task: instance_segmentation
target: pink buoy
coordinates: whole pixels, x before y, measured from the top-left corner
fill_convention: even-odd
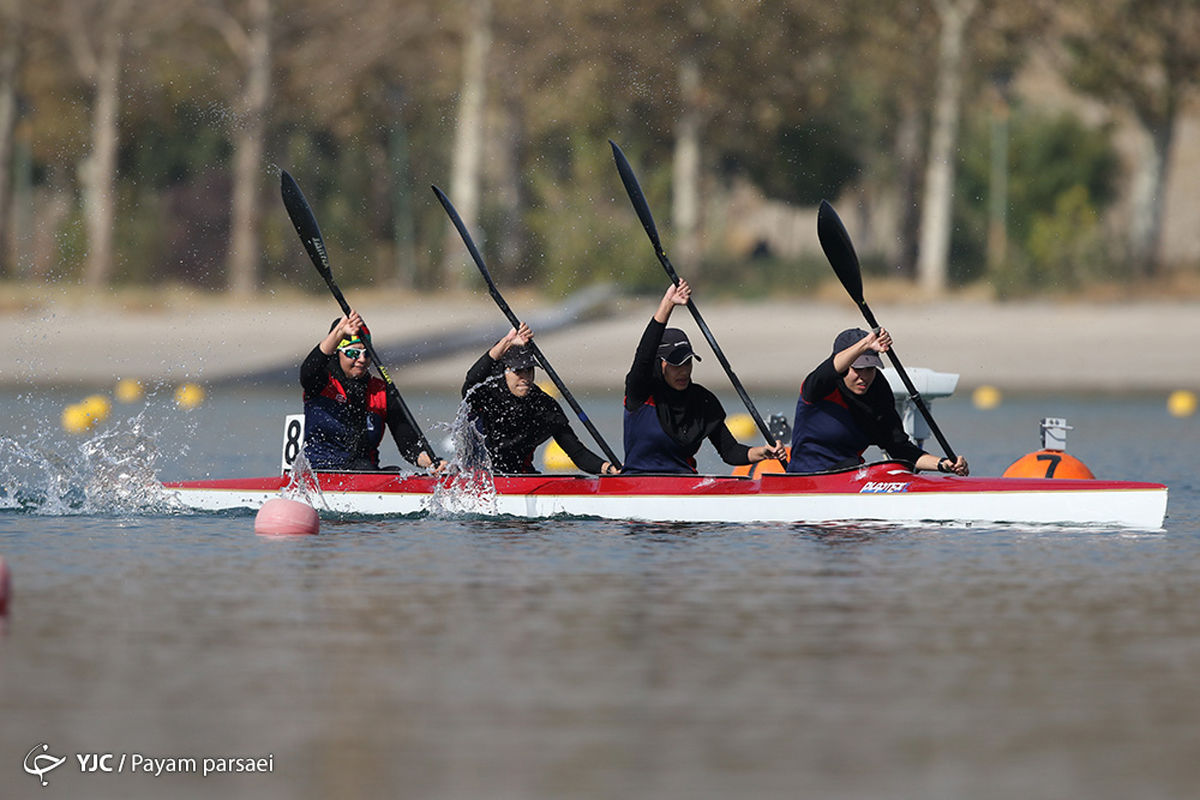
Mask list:
[[[317,512],[312,506],[299,501],[282,498],[268,500],[260,509],[255,517],[255,532],[259,534],[274,535],[307,535],[319,533],[319,517]]]
[[[8,567],[3,557],[0,557],[0,617],[6,616],[8,612],[9,601],[11,592],[11,580]]]

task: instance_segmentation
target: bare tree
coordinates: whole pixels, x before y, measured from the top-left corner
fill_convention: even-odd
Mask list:
[[[1158,253],[1162,230],[1165,175],[1175,140],[1175,127],[1184,99],[1200,85],[1200,7],[1192,0],[1112,0],[1094,2],[1075,0],[1061,8],[1060,18],[1069,55],[1068,74],[1074,87],[1128,111],[1142,129],[1142,151],[1132,160],[1131,207],[1128,241],[1131,261],[1143,275],[1158,271]]]
[[[963,56],[967,25],[978,8],[979,0],[935,0],[934,4],[941,22],[938,52],[937,89],[934,104],[920,231],[918,258],[918,279],[923,289],[935,293],[944,291],[948,281],[948,260],[951,230],[951,219],[959,124],[963,89]]]
[[[271,92],[271,0],[246,0],[244,15],[239,15],[222,3],[206,8],[206,17],[216,28],[244,71],[235,105],[236,121],[233,131],[233,169],[231,215],[231,240],[227,258],[228,286],[233,295],[247,296],[257,291],[259,279],[262,203],[261,179],[264,173],[262,166]]]
[[[699,64],[693,56],[686,55],[680,61],[679,74],[681,109],[675,128],[675,148],[673,168],[672,220],[674,225],[680,268],[690,275],[696,275],[700,262],[700,203],[701,143],[702,112],[699,107],[699,95],[701,91],[701,77]]]
[[[8,265],[13,256],[13,251],[10,245],[12,181],[10,167],[13,163],[13,145],[17,111],[17,71],[20,54],[21,20],[19,0],[0,0],[0,276],[14,272]]]
[[[468,0],[463,39],[463,55],[461,85],[451,167],[450,196],[468,229],[477,227],[481,198],[481,174],[485,113],[487,62],[492,39],[491,24],[491,0]],[[465,288],[474,269],[464,255],[461,243],[452,227],[448,227],[443,264],[443,272],[447,285]]]
[[[126,47],[127,25],[134,9],[134,0],[79,0],[63,3],[61,19],[76,67],[89,86],[92,94],[90,144],[89,152],[78,168],[88,246],[84,275],[84,282],[91,287],[105,286],[110,280],[113,262],[117,156],[119,141],[119,114],[122,62]]]

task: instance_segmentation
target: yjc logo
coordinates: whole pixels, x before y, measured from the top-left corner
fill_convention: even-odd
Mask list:
[[[25,771],[39,779],[42,787],[48,786],[45,775],[62,765],[66,761],[66,757],[58,757],[48,753],[49,744],[40,743],[31,749],[25,758],[23,766]]]

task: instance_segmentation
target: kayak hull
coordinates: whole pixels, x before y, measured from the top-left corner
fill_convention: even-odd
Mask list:
[[[344,514],[399,516],[451,511],[537,518],[563,516],[652,521],[705,522],[776,522],[799,523],[848,521],[1095,525],[1160,529],[1166,513],[1167,488],[1159,483],[1025,478],[966,478],[936,473],[915,473],[896,462],[881,462],[839,472],[808,475],[769,474],[760,478],[708,475],[578,476],[572,475],[495,476],[465,487],[463,478],[385,473],[317,473],[324,510]],[[178,506],[198,510],[256,509],[281,494],[289,479],[280,477],[171,482],[163,485]]]

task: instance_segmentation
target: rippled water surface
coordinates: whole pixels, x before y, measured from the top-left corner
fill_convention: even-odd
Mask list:
[[[65,397],[4,396],[11,417],[0,426],[0,551],[13,573],[13,598],[0,648],[0,792],[4,797],[525,798],[1186,798],[1200,786],[1200,504],[1195,487],[1197,422],[1167,417],[1160,398],[1017,398],[986,414],[957,399],[936,405],[939,423],[980,474],[994,474],[1037,445],[1037,419],[1064,415],[1075,426],[1069,448],[1101,477],[1160,480],[1172,487],[1165,530],[1158,531],[862,526],[636,524],[598,521],[455,518],[326,520],[316,537],[270,538],[253,534],[253,515],[173,515],[155,509],[152,479],[268,474],[277,471],[284,413],[295,408],[291,392],[214,392],[203,407],[185,415],[153,400],[145,410],[120,408],[104,432],[72,438],[54,429]],[[201,776],[187,766],[222,757],[269,758],[270,773]],[[41,743],[66,762],[40,780],[22,767]],[[84,772],[77,756],[108,753],[127,756],[123,773]],[[581,398],[612,443],[619,443],[619,417],[595,399]],[[450,398],[409,401],[422,421],[453,417]],[[133,755],[162,759],[163,773],[129,772]],[[763,411],[788,410],[793,398],[755,398]]]

